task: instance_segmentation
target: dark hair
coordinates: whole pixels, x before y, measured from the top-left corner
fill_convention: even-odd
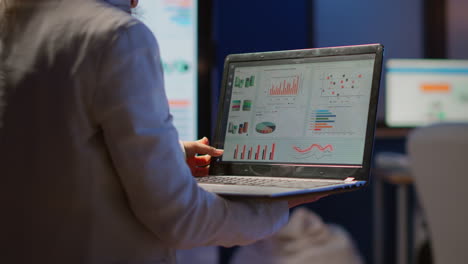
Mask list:
[[[6,106],[6,85],[5,74],[3,68],[3,67],[0,63],[0,130],[3,126],[3,122],[4,114]],[[1,50],[1,46],[0,48]]]
[[[6,67],[4,61],[5,56],[4,45],[4,39],[7,33],[7,28],[11,23],[10,11],[7,7],[6,0],[0,0],[0,130],[3,126],[4,120],[4,114],[6,107],[7,102],[6,101],[7,94],[6,81]]]

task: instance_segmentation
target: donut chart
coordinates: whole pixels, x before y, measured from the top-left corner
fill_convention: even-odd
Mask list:
[[[276,127],[276,126],[274,123],[270,122],[261,122],[256,125],[256,132],[262,134],[269,134],[275,131]]]

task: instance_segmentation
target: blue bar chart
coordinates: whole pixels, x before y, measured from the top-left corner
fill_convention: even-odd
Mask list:
[[[335,114],[329,110],[319,109],[313,112],[311,116],[311,124],[310,122],[309,130],[316,131],[322,131],[324,130],[333,128],[336,120],[336,114]]]

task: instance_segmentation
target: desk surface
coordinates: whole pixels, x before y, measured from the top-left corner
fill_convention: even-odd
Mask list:
[[[385,182],[392,184],[399,185],[408,185],[413,184],[414,181],[409,171],[401,170],[394,170],[388,169],[378,168],[372,170],[373,175],[380,178],[381,179]]]
[[[410,128],[394,128],[382,127],[378,127],[375,132],[376,139],[377,138],[406,138],[406,137],[411,130]]]

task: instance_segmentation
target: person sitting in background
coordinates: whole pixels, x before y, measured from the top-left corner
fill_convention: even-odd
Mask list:
[[[212,245],[230,246],[247,244],[271,235],[288,222],[288,208],[317,199],[269,202],[228,200],[199,188],[193,177],[204,175],[211,156],[221,155],[222,151],[209,147],[206,139],[183,143],[186,156],[184,156],[173,123],[165,93],[161,60],[156,40],[146,26],[130,15],[130,9],[139,3],[135,0],[0,0],[0,178],[0,206],[3,212],[0,222],[0,255],[4,263],[100,263],[173,263],[175,249]]]

